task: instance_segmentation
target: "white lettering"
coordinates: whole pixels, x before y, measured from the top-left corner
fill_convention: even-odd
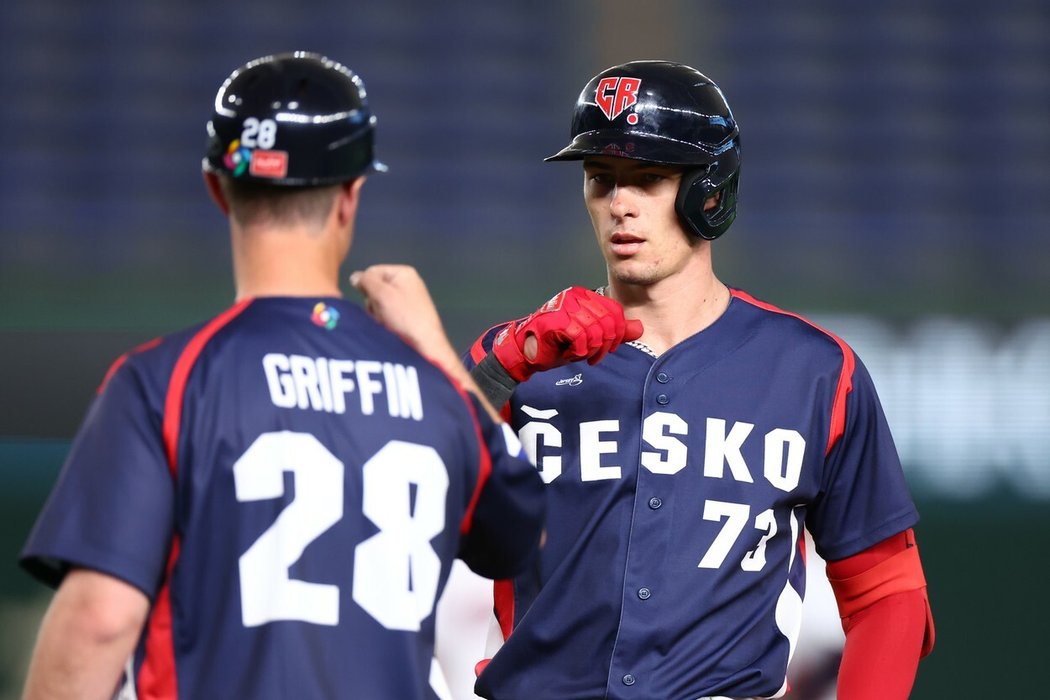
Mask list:
[[[753,479],[742,456],[741,449],[743,443],[754,427],[753,423],[735,422],[730,432],[726,435],[726,420],[708,417],[705,450],[704,477],[723,478],[724,466],[728,465],[734,480],[753,484]]]
[[[317,376],[323,380],[318,382],[323,410],[327,412],[333,412],[333,400],[330,381],[324,381],[330,376],[328,366],[328,358],[317,358],[316,362],[317,368]]]
[[[423,412],[417,369],[411,366],[407,367],[399,364],[384,363],[383,368],[386,380],[389,412],[390,416],[422,420]],[[391,386],[395,390],[388,390]]]
[[[546,422],[538,422],[548,420],[558,415],[557,409],[539,410],[523,404],[521,408],[523,413],[538,420],[529,421],[519,430],[518,435],[528,459],[539,468],[539,473],[544,483],[550,483],[562,473],[562,459],[560,455],[547,455],[537,462],[541,440],[544,446],[561,448],[562,444],[562,434],[555,426]]]
[[[549,409],[543,410],[534,408],[527,405],[522,405],[521,408],[522,412],[532,418],[540,420],[549,420],[558,415],[558,411],[555,409]]]
[[[688,466],[689,443],[681,438],[689,434],[689,423],[673,412],[656,412],[643,419],[642,439],[651,449],[642,449],[639,458],[641,466],[654,474],[675,475]],[[707,417],[707,434],[703,475],[710,478],[725,478],[725,468],[728,464],[731,478],[744,483],[755,483],[743,456],[742,447],[754,428],[754,424],[737,421],[727,431],[727,420]],[[620,420],[606,419],[579,423],[579,465],[581,482],[590,482],[622,478],[622,467],[619,463],[603,464],[603,456],[613,455],[616,462],[624,458],[619,452]],[[528,459],[537,466],[545,483],[550,483],[563,473],[562,432],[550,420],[559,415],[556,409],[542,410],[523,404],[520,410],[531,419],[519,429],[518,434]],[[763,475],[771,485],[786,492],[794,490],[800,483],[807,441],[796,429],[775,428],[766,433],[764,441]]]
[[[276,406],[284,408],[293,408],[296,404],[294,380],[288,375],[289,365],[288,358],[284,355],[276,353],[269,353],[263,357],[263,366],[272,403]]]
[[[315,360],[306,356],[292,355],[290,359],[290,372],[297,389],[297,406],[301,409],[312,408],[316,410],[322,410],[323,406],[318,387],[318,381]]]
[[[688,435],[688,424],[676,414],[665,412],[657,412],[645,418],[643,422],[642,439],[658,451],[643,450],[640,459],[642,465],[651,472],[657,474],[676,474],[687,465],[687,445],[673,435]]]
[[[355,361],[269,353],[262,358],[263,369],[272,403],[281,408],[298,408],[340,414],[346,413],[346,396],[357,391],[362,415],[372,415],[375,411],[375,397],[380,394],[387,397],[389,415],[418,421],[423,419],[423,406],[417,368],[411,366],[373,361]]]
[[[353,360],[329,360],[329,380],[333,397],[333,411],[338,414],[344,414],[346,409],[345,394],[355,391],[355,382],[349,377],[354,371]]]
[[[790,492],[798,486],[800,480],[806,442],[801,434],[794,430],[776,428],[765,435],[764,475],[771,485],[785,492]]]
[[[372,377],[381,373],[382,369],[381,363],[374,361],[357,361],[355,365],[357,383],[361,401],[361,409],[363,414],[370,415],[374,412],[374,397],[383,390],[383,384]]]
[[[619,447],[616,441],[600,440],[601,432],[619,432],[619,420],[600,420],[580,423],[580,462],[581,480],[585,482],[621,478],[621,466],[601,466],[601,455],[615,453]]]

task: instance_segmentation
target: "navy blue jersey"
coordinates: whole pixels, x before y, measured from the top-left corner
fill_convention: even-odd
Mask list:
[[[140,698],[429,698],[435,604],[457,555],[479,573],[492,577],[516,575],[533,556],[542,525],[543,485],[510,429],[498,426],[439,370],[355,306],[341,299],[263,298],[243,301],[208,323],[147,344],[122,359],[110,373],[82,425],[58,481],[24,548],[22,564],[41,579],[55,585],[70,567],[86,567],[120,578],[147,593],[153,604],[127,680]]]
[[[595,366],[580,362],[537,374],[518,386],[505,410],[545,481],[548,500],[547,538],[537,571],[496,585],[497,615],[508,639],[479,677],[478,694],[502,700],[605,698],[687,700],[710,696],[775,697],[785,693],[788,662],[798,635],[804,591],[804,528],[810,529],[819,553],[830,560],[849,556],[915,524],[918,518],[877,395],[864,366],[844,342],[804,320],[733,290],[729,308],[712,325],[657,357],[640,343],[626,343]],[[473,362],[483,358],[500,326],[484,334],[471,351]]]

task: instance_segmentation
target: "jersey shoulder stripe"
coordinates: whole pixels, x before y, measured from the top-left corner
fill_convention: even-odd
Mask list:
[[[164,582],[155,602],[148,623],[144,657],[137,683],[141,698],[177,698],[177,687],[170,593],[171,574],[179,556],[180,542],[177,532],[173,538],[166,568]],[[184,394],[188,377],[201,352],[214,335],[252,303],[250,298],[241,301],[204,325],[190,340],[177,359],[169,381],[164,407],[162,435],[169,468],[173,478],[177,477],[177,448]]]
[[[761,309],[794,318],[821,332],[837,344],[842,353],[843,360],[835,393],[825,454],[829,454],[834,446],[845,432],[846,416],[846,399],[852,388],[852,379],[856,361],[853,351],[846,342],[834,334],[800,315],[759,300],[743,291],[736,289],[730,289],[732,296]]]
[[[112,378],[131,356],[151,349],[161,344],[165,338],[157,337],[143,343],[119,356],[110,366],[96,390],[96,395],[102,394]]]
[[[178,433],[180,426],[184,391],[190,372],[204,348],[214,335],[242,312],[254,299],[248,298],[239,302],[203,326],[190,340],[177,360],[171,376],[165,402],[162,434],[169,465],[173,476],[176,476]]]

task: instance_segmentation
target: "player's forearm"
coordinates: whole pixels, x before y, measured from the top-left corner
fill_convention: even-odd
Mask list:
[[[133,651],[148,609],[148,598],[138,590],[104,575],[86,571],[72,571],[55,595],[43,622],[29,667],[23,696],[24,700],[50,700],[111,698],[120,680],[122,669]]]
[[[839,700],[907,700],[913,686],[924,638],[926,623],[926,600],[923,590],[913,590],[883,598],[846,621],[846,642],[840,668],[837,696]]]
[[[113,697],[119,682],[122,663],[118,662],[115,666],[101,661],[100,656],[92,648],[74,643],[50,644],[34,655],[26,681],[23,700],[73,700],[97,698],[101,700]]]
[[[458,369],[448,374],[466,391],[471,393],[478,398],[479,402],[489,415],[492,420],[497,423],[502,423],[503,419],[496,404],[491,401],[487,393],[481,389],[470,372],[456,358],[454,365],[449,365]]]

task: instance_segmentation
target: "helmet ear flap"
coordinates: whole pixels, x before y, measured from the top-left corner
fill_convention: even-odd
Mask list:
[[[709,165],[684,171],[675,202],[675,211],[690,232],[706,240],[714,240],[723,234],[735,220],[739,177],[739,157],[734,153],[735,158],[729,158],[733,163],[721,163],[717,161]],[[706,200],[720,192],[719,200],[713,209],[705,211]]]

